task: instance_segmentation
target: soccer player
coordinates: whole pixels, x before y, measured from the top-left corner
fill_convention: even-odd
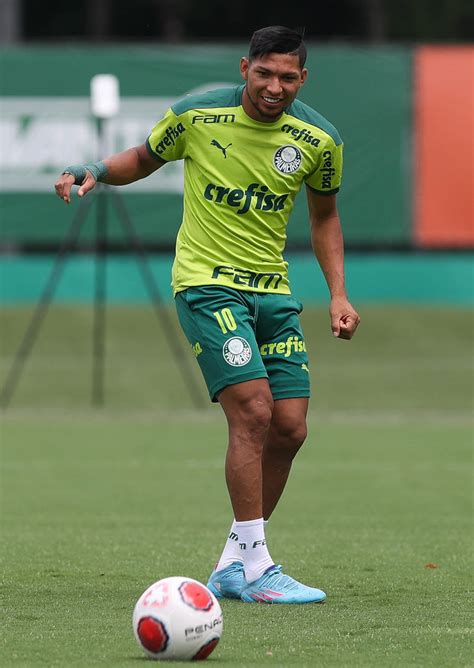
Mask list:
[[[178,317],[203,373],[212,401],[219,401],[228,420],[229,436],[225,472],[234,518],[221,556],[207,586],[219,597],[238,598],[248,602],[289,603],[323,602],[326,593],[296,581],[273,562],[265,540],[265,525],[282,495],[294,458],[306,436],[306,418],[310,388],[307,351],[299,319],[302,305],[291,295],[283,253],[288,220],[298,191],[305,185],[308,202],[312,244],[330,291],[330,317],[333,336],[350,340],[359,324],[359,316],[348,300],[345,289],[342,233],[336,205],[342,170],[342,141],[336,129],[321,115],[295,98],[306,78],[306,50],[300,32],[273,25],[254,32],[247,56],[239,62],[244,85],[188,96],[172,106],[152,130],[145,143],[91,165],[68,166],[55,185],[58,196],[69,203],[72,185],[78,185],[80,198],[93,189],[98,180],[111,185],[123,185],[147,177],[173,160],[184,159],[185,171],[183,220],[178,234],[172,281]]]

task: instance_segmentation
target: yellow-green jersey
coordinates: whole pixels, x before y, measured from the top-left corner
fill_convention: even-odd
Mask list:
[[[269,123],[255,121],[246,114],[241,104],[244,85],[187,97],[172,106],[153,129],[147,141],[148,152],[160,161],[184,160],[184,205],[183,220],[177,238],[173,275],[174,294],[192,286],[222,285],[248,291],[290,294],[287,267],[283,255],[286,239],[286,227],[297,194],[304,184],[320,195],[336,194],[340,187],[342,167],[342,141],[336,129],[323,116],[296,99],[277,121]]]

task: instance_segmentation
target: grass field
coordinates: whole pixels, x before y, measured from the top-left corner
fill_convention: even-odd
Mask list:
[[[211,665],[329,666],[472,666],[472,511],[471,500],[472,314],[466,310],[371,308],[361,309],[362,323],[357,339],[349,343],[332,340],[324,310],[306,309],[304,323],[311,361],[314,390],[308,441],[296,463],[285,495],[267,530],[271,553],[292,575],[327,590],[328,600],[324,606],[262,606],[224,600],[224,635],[209,661]],[[91,313],[89,308],[55,307],[48,317],[2,424],[3,636],[1,666],[141,666],[144,660],[131,632],[131,615],[136,599],[149,583],[168,575],[185,574],[205,582],[223,544],[231,517],[222,474],[227,427],[217,405],[196,412],[153,315],[146,308],[114,308],[108,311],[106,409],[90,409]],[[31,312],[10,307],[2,313],[2,379]]]

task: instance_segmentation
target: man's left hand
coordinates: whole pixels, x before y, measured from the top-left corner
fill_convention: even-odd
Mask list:
[[[331,300],[330,310],[331,324],[332,331],[334,336],[341,339],[350,340],[353,336],[360,322],[360,318],[358,314],[346,298],[342,298],[338,297]]]

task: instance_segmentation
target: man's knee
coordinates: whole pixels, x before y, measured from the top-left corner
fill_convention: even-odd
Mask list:
[[[251,432],[268,432],[271,424],[273,407],[273,402],[271,394],[260,393],[242,401],[239,406],[239,423],[246,426]]]
[[[304,417],[298,418],[289,418],[283,421],[273,422],[270,429],[268,444],[273,450],[277,450],[290,456],[294,456],[298,451],[304,442],[307,436],[307,428],[306,421]]]
[[[264,383],[257,383],[253,381],[251,385],[246,383],[234,386],[229,391],[225,390],[219,398],[224,409],[228,420],[230,429],[244,429],[256,433],[267,433],[272,421],[273,407],[273,398],[268,386]]]

